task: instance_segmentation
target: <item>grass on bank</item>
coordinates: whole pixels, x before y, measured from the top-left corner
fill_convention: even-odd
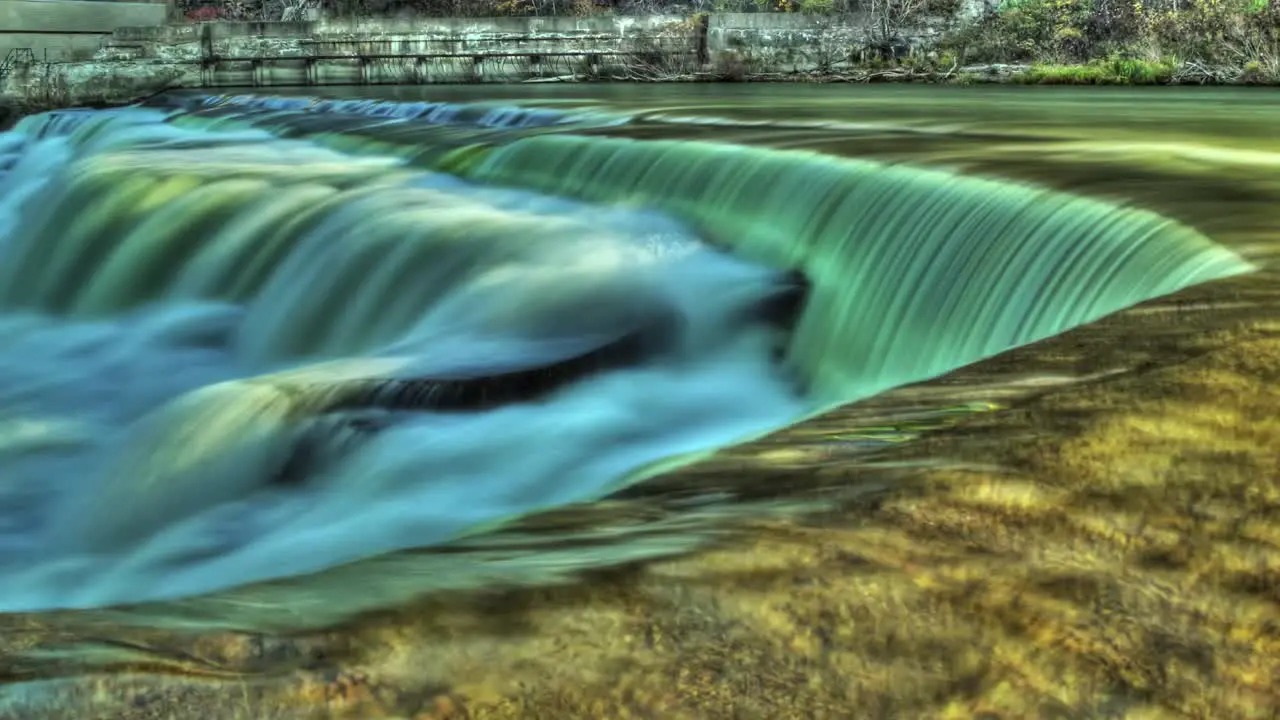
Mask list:
[[[1034,64],[1027,70],[1014,75],[1011,80],[1025,84],[1050,85],[1157,85],[1180,84],[1218,84],[1273,85],[1280,84],[1280,66],[1275,67],[1256,61],[1247,62],[1236,72],[1221,72],[1215,76],[1202,69],[1173,61],[1148,61],[1133,59],[1110,58],[1077,64]]]
[[[1106,60],[1097,60],[1082,64],[1036,64],[1026,71],[1015,76],[1014,81],[1030,84],[1055,85],[1160,85],[1172,83],[1179,67],[1170,61],[1151,62],[1133,59],[1111,58]]]

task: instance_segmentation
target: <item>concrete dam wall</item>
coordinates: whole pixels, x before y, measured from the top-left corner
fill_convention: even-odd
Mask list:
[[[754,71],[782,73],[837,68],[855,60],[855,49],[863,45],[871,20],[861,15],[830,17],[772,14],[721,14],[690,17],[669,16],[574,18],[521,18],[327,21],[288,23],[222,23],[119,29],[107,44],[102,59],[183,63],[199,67],[198,84],[208,87],[370,83],[507,82],[570,76],[645,79],[710,69],[718,63],[742,63]]]
[[[97,0],[0,0],[0,62],[16,50],[23,54],[29,49],[36,60],[55,62],[92,59],[116,28],[127,26],[151,26],[163,24],[169,15],[167,2],[120,2]]]
[[[11,69],[0,90],[45,105],[125,101],[167,88],[250,88],[360,84],[503,83],[558,79],[658,80],[838,72],[861,62],[876,41],[874,17],[856,13],[837,16],[782,14],[728,14],[676,16],[564,18],[459,18],[332,20],[293,22],[213,23],[120,27],[104,40],[92,60],[51,65],[38,62]],[[915,24],[898,46],[926,46],[957,19],[940,18]],[[109,6],[121,3],[66,3]]]
[[[396,84],[505,82],[561,76],[616,76],[643,60],[666,67],[696,67],[699,62],[699,28],[696,21],[676,16],[606,20],[498,18],[492,19],[433,19],[425,21],[381,21],[215,24],[119,29],[101,58],[139,62],[159,61],[187,68],[182,84],[206,87],[353,84]]]

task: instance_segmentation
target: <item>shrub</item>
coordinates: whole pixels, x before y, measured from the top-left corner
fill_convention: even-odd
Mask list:
[[[1029,76],[1034,82],[1135,82],[1142,83],[1165,82],[1174,74],[1172,57],[1203,68],[1207,75],[1257,82],[1271,82],[1280,79],[1280,0],[1008,0],[999,8],[947,37],[942,47],[957,53],[966,62],[1033,62],[1039,65]],[[1108,58],[1071,72],[1060,66],[1099,58]]]

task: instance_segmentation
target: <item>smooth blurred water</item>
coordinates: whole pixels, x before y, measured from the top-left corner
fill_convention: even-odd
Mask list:
[[[683,226],[653,213],[592,207],[519,192],[478,189],[449,177],[363,160],[261,134],[213,137],[155,122],[161,115],[120,111],[98,130],[84,124],[79,137],[53,136],[27,144],[6,180],[0,216],[10,229],[3,252],[8,309],[0,316],[0,407],[5,441],[0,445],[0,608],[80,606],[193,594],[260,579],[310,571],[404,546],[433,544],[486,524],[554,505],[592,499],[655,459],[707,449],[778,427],[804,407],[770,356],[773,332],[742,311],[773,292],[778,274],[709,249]],[[298,487],[272,486],[272,476],[292,442],[296,423],[256,404],[255,390],[290,383],[292,368],[309,368],[298,393],[322,394],[340,380],[486,375],[550,362],[667,313],[681,318],[665,345],[630,365],[597,374],[537,401],[472,412],[376,412],[385,428],[340,453]],[[295,189],[314,190],[307,172],[359,174],[378,194],[352,188],[329,204],[323,220],[287,239],[291,243],[254,291],[230,298],[232,287],[289,216],[253,223],[273,206],[289,201],[288,181],[221,214],[175,227],[176,215],[200,213],[197,203],[220,188],[203,181],[154,203],[148,195],[166,192],[159,183],[134,192],[108,181],[79,207],[61,202],[71,188],[93,183],[93,161],[126,147],[138,158],[166,152],[154,172],[208,174],[221,161],[228,175],[287,174]],[[135,212],[136,224],[113,228],[124,240],[103,252],[110,219]],[[65,292],[49,295],[50,285],[78,266],[85,274]],[[174,222],[148,226],[149,219],[188,200],[193,204],[175,215]],[[194,259],[184,248],[198,239],[217,251]],[[381,337],[362,332],[390,316],[397,318]],[[104,261],[85,269],[77,264],[96,251]],[[347,273],[360,252],[372,263]],[[416,238],[418,252],[395,254]]]
[[[95,606],[193,595],[272,578],[308,573],[397,549],[441,544],[544,509],[601,498],[663,462],[698,455],[775,430],[830,407],[927,377],[1197,282],[1248,271],[1250,266],[1193,231],[1154,215],[1025,187],[914,169],[733,147],[545,136],[545,132],[628,126],[626,114],[510,108],[211,98],[189,108],[82,111],[30,118],[0,143],[0,380],[0,611]],[[511,399],[497,378],[537,370]],[[451,402],[461,386],[481,393],[467,403]]]

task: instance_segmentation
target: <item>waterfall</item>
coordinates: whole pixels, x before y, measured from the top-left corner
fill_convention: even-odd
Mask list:
[[[947,371],[1196,283],[1249,271],[1248,263],[1193,230],[1148,212],[1029,187],[917,168],[719,144],[621,140],[577,134],[582,127],[625,124],[626,117],[503,106],[210,96],[146,108],[65,111],[30,117],[0,139],[0,453],[0,611],[98,606],[191,596],[270,579],[307,574],[392,551],[447,543],[543,510],[595,500],[663,468],[775,431],[824,410]]]
[[[493,150],[465,174],[476,181],[518,186],[595,202],[636,204],[660,209],[705,231],[708,238],[744,257],[773,266],[800,269],[816,288],[790,351],[817,392],[837,405],[899,385],[922,380],[1023,344],[1049,337],[1140,302],[1199,283],[1249,271],[1248,263],[1187,227],[1153,213],[1031,187],[906,166],[720,144],[547,136],[520,140]]]

